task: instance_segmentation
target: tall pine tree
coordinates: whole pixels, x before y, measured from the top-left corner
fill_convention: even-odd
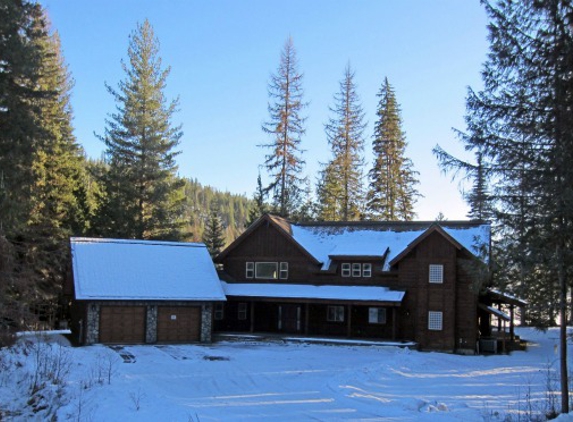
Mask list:
[[[300,147],[301,139],[305,132],[304,124],[305,119],[301,114],[306,104],[303,100],[302,80],[303,76],[298,69],[298,62],[292,40],[290,37],[285,44],[278,69],[276,74],[272,75],[268,90],[270,101],[268,107],[269,119],[263,126],[263,131],[272,137],[271,143],[260,146],[271,150],[266,156],[264,165],[270,178],[270,184],[264,189],[271,194],[273,211],[284,217],[290,217],[301,205],[306,180],[301,175],[305,162],[302,157],[303,152]]]
[[[495,184],[492,193],[496,206],[495,214],[505,249],[510,253],[504,256],[503,278],[515,277],[516,290],[529,291],[530,306],[545,307],[550,319],[556,291],[560,320],[561,411],[567,414],[569,410],[567,355],[567,300],[571,286],[573,262],[573,165],[573,120],[570,113],[573,108],[573,33],[572,28],[573,6],[570,1],[560,0],[537,1],[533,0],[514,1],[500,0],[494,3],[483,1],[490,20],[489,27],[490,51],[483,72],[484,89],[478,93],[470,90],[467,100],[467,134],[461,138],[467,150],[482,153],[490,164],[490,172]]]
[[[48,319],[54,316],[63,277],[67,271],[68,255],[68,238],[71,233],[83,234],[88,220],[79,212],[84,186],[83,170],[84,158],[72,132],[72,114],[69,101],[71,80],[63,59],[57,34],[49,35],[49,26],[43,11],[39,5],[22,1],[2,2],[0,9],[0,47],[3,62],[0,68],[0,84],[2,88],[0,111],[0,230],[5,255],[0,273],[0,301],[0,320],[6,318],[25,325],[31,323],[41,314]]]
[[[363,210],[362,170],[364,163],[363,155],[364,141],[363,133],[366,125],[364,121],[364,114],[354,81],[354,73],[349,65],[346,66],[343,79],[340,83],[340,91],[334,96],[335,104],[330,110],[334,115],[325,126],[327,140],[333,155],[331,161],[327,163],[322,171],[317,191],[318,201],[318,218],[322,220],[341,221],[357,220],[361,218]]]
[[[399,105],[396,99],[395,92],[386,77],[378,94],[379,100],[377,111],[378,120],[375,124],[373,143],[374,161],[373,166],[369,173],[369,186],[366,198],[367,202],[366,206],[368,217],[375,219],[392,221],[399,220],[411,220],[415,217],[414,206],[419,194],[416,188],[418,173],[413,170],[413,163],[405,156],[406,142],[405,135],[403,131]]]
[[[207,247],[212,258],[216,257],[221,251],[225,244],[224,233],[224,229],[220,214],[220,206],[214,199],[211,203],[210,208],[209,217],[206,223],[202,240]]]
[[[127,78],[119,82],[117,90],[106,86],[117,102],[117,112],[112,114],[106,120],[107,128],[102,139],[106,146],[106,159],[110,169],[104,180],[107,200],[103,208],[103,220],[108,222],[104,235],[129,238],[179,239],[182,225],[183,182],[176,177],[177,166],[175,159],[182,134],[181,127],[172,125],[172,117],[177,109],[178,100],[167,102],[164,92],[170,68],[163,69],[159,53],[159,43],[150,24],[147,20],[130,35],[128,52],[129,64],[121,62]]]

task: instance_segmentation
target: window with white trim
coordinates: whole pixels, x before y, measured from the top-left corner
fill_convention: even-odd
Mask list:
[[[351,267],[350,263],[342,263],[341,269],[341,273],[342,277],[350,277],[351,275]]]
[[[439,311],[429,311],[428,316],[428,329],[430,330],[441,331],[443,328],[443,313]]]
[[[255,278],[260,279],[277,279],[278,273],[277,275],[278,266],[277,262],[255,262]]]
[[[386,322],[386,308],[380,307],[369,307],[368,310],[368,322],[371,324],[385,324]]]
[[[246,320],[247,318],[247,303],[238,303],[238,320]]]
[[[281,279],[288,279],[288,262],[280,262],[280,266],[279,277]]]
[[[246,278],[254,278],[254,262],[246,262]]]
[[[368,263],[363,263],[362,266],[362,277],[371,277],[372,275],[372,264]]]
[[[327,307],[327,321],[332,322],[344,322],[344,306],[338,305],[331,305]]]
[[[429,267],[429,283],[442,284],[443,280],[444,266],[440,264],[430,264]]]
[[[352,266],[352,277],[361,277],[361,267],[362,267],[360,263],[353,263]]]
[[[224,304],[222,303],[216,303],[214,309],[214,319],[217,320],[223,320],[224,318]]]

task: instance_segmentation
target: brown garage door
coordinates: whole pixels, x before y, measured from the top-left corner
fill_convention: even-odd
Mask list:
[[[105,343],[128,344],[141,343],[145,343],[145,307],[141,306],[102,306],[100,314],[100,342]]]
[[[200,341],[201,311],[200,307],[174,307],[160,306],[158,309],[158,317],[157,338],[158,342],[171,343],[179,343]]]

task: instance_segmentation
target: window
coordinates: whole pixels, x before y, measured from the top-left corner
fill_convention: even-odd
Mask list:
[[[277,279],[277,272],[278,266],[276,262],[257,262],[255,266],[255,278],[260,279]]]
[[[246,320],[247,318],[247,303],[239,303],[238,306],[238,320]]]
[[[429,282],[431,283],[442,284],[443,282],[443,265],[437,265],[431,264],[429,267]]]
[[[327,321],[332,322],[344,322],[344,306],[328,306],[327,309]]]
[[[362,276],[365,277],[371,277],[372,273],[372,265],[369,263],[366,263],[362,264]]]
[[[428,329],[431,330],[441,331],[443,326],[443,313],[441,312],[433,311],[429,311],[428,316]]]
[[[359,263],[353,263],[352,266],[352,277],[361,277],[361,264]]]
[[[288,279],[288,262],[281,262],[280,265],[280,276],[279,274],[280,279]]]
[[[350,263],[343,263],[341,269],[341,273],[342,277],[350,277],[351,273],[351,267]]]
[[[223,320],[224,318],[224,304],[222,303],[217,303],[215,304],[214,315],[214,319],[217,320]]]
[[[368,318],[368,322],[371,324],[385,324],[386,322],[386,309],[381,307],[370,307],[369,310]]]
[[[253,278],[254,276],[254,262],[246,262],[246,278]]]

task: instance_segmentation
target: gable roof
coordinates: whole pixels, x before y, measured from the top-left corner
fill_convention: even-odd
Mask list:
[[[72,265],[76,300],[151,300],[216,301],[225,300],[225,295],[206,246],[202,244],[156,241],[80,238],[71,238]]]
[[[278,232],[294,245],[300,252],[316,264],[320,264],[322,261],[317,261],[316,257],[307,250],[293,238],[292,223],[286,219],[281,217],[269,214],[264,214],[247,228],[246,230],[216,257],[215,261],[220,262],[246,238],[258,228],[264,224],[269,224],[276,228]]]
[[[282,218],[266,214],[257,221],[220,255],[220,259],[241,242],[253,230],[265,221],[274,225],[317,263],[322,264],[322,270],[328,270],[333,259],[347,258],[378,259],[384,262],[384,270],[389,270],[391,264],[400,259],[431,233],[438,232],[459,249],[464,249],[476,257],[480,257],[485,247],[486,259],[489,254],[490,234],[490,223],[475,221],[421,221],[399,222],[363,221],[353,222],[320,222],[294,223]]]

